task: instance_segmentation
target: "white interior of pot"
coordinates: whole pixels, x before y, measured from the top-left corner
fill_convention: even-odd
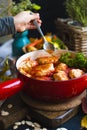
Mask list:
[[[72,52],[70,53],[75,54],[75,52],[66,50],[56,50],[51,54],[45,50],[38,50],[36,51],[30,52],[25,54],[18,59],[16,63],[16,67],[18,68],[21,62],[27,58],[29,57],[31,60],[34,60],[39,57],[48,56],[53,56],[51,55],[59,56],[64,53],[68,52]]]
[[[34,60],[39,57],[47,56],[51,56],[49,53],[44,50],[37,50],[39,51],[35,51],[27,53],[22,56],[18,59],[16,63],[16,67],[18,68],[18,67],[22,61],[29,57],[31,60]]]

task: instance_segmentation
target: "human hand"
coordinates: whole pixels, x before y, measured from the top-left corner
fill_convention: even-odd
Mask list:
[[[30,12],[31,11],[24,11],[17,14],[17,15],[12,18],[14,18],[14,22],[15,28],[17,32],[22,32],[29,29],[36,29],[36,27],[33,23],[34,20],[36,20],[41,27],[41,22],[40,17],[38,13],[32,13],[32,16]]]

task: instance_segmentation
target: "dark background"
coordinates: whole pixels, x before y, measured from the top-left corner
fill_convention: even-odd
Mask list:
[[[42,28],[44,32],[44,33],[49,32],[53,32],[53,34],[56,30],[55,24],[55,20],[59,17],[62,18],[66,18],[67,16],[67,14],[65,10],[66,10],[64,4],[65,0],[39,0],[35,1],[37,0],[32,0],[32,2],[36,2],[35,3],[40,5],[41,6],[41,10],[38,11],[40,14],[42,21]]]
[[[55,32],[56,34],[56,28],[55,21],[58,17],[61,18],[66,18],[68,16],[66,12],[65,5],[64,4],[65,0],[31,0],[32,3],[35,3],[41,6],[41,10],[37,11],[41,14],[40,15],[42,22],[42,26],[41,27],[45,35],[47,32],[50,32],[54,34]],[[35,30],[31,30],[29,35],[38,35],[38,34],[37,30],[33,31]],[[18,2],[21,0],[12,0]]]

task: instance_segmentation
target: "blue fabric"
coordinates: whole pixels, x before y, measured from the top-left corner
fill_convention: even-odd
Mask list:
[[[9,16],[9,17],[0,18],[0,36],[2,36],[10,34],[15,34],[16,32],[15,28],[14,21],[13,17]]]

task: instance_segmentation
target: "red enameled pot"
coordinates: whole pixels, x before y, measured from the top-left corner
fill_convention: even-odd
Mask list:
[[[13,79],[5,82],[0,83],[0,100],[3,99],[7,98],[18,92],[22,90],[26,94],[29,96],[35,98],[33,99],[38,99],[44,101],[57,101],[71,98],[72,97],[76,96],[80,94],[86,89],[87,83],[87,73],[86,73],[83,75],[81,77],[66,81],[44,81],[38,80],[31,78],[28,77],[20,73],[17,69],[18,73],[18,78]],[[16,69],[19,66],[22,61],[28,57],[30,57],[32,59],[36,59],[37,57],[46,56],[50,56],[50,54],[44,50],[37,50],[39,51],[35,51],[27,53],[22,56],[17,60],[16,65]],[[59,55],[68,51],[69,50],[57,50],[53,53],[56,55]],[[69,51],[73,54],[75,54],[75,52]]]

